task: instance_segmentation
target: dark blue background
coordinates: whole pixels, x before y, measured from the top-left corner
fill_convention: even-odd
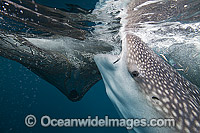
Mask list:
[[[43,5],[45,5],[51,7],[62,8],[66,8],[66,5],[64,4],[70,4],[77,5],[85,9],[94,9],[96,4],[96,2],[100,1],[98,0],[36,0],[34,1]]]

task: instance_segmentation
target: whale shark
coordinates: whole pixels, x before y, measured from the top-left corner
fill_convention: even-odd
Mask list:
[[[186,74],[188,69],[197,75],[194,83],[199,84],[199,72],[200,68],[198,65],[199,61],[199,55],[198,26],[190,24],[199,21],[199,6],[200,2],[196,0],[191,1],[183,0],[108,0],[106,4],[110,5],[108,10],[100,5],[94,12],[82,9],[78,6],[70,5],[73,9],[73,12],[68,12],[64,10],[45,6],[28,0],[17,1],[15,0],[1,0],[0,5],[0,56],[16,61],[56,87],[72,101],[79,101],[95,83],[103,78],[107,94],[122,118],[131,118],[140,119],[144,118],[148,121],[154,118],[159,119],[174,119],[175,125],[167,127],[138,126],[128,132],[153,132],[157,133],[180,132],[200,132],[200,96],[199,88],[187,79],[173,67],[164,55],[159,56],[158,51],[153,50],[150,44],[157,43],[160,47],[159,43],[172,44],[170,47],[176,61],[183,62],[180,64],[189,64],[191,68],[187,67],[183,70]],[[191,48],[192,55],[186,62],[183,53],[186,48]],[[187,44],[178,52],[183,43],[187,42],[190,38],[194,38],[197,43],[192,46]],[[116,44],[112,44],[113,34],[119,34],[120,38]],[[94,26],[90,26],[86,23],[92,24],[91,18],[95,22]],[[115,7],[115,3],[119,4],[122,10]],[[183,41],[179,38],[184,36],[188,37]],[[122,50],[120,54],[116,54],[118,50]],[[181,27],[184,23],[188,28]],[[100,0],[103,4],[106,0]],[[191,69],[193,66],[197,66],[195,69]],[[168,51],[164,47],[164,52]],[[112,19],[113,15],[117,18]],[[190,26],[198,27],[196,29]],[[119,16],[115,14],[119,12]],[[180,57],[179,53],[183,54]]]
[[[12,0],[2,0],[0,3],[0,56],[13,60],[21,64],[57,88],[72,101],[79,101],[95,83],[101,80],[101,75],[93,59],[94,55],[103,53],[110,54],[118,54],[121,49],[120,37],[118,35],[121,26],[120,22],[124,21],[117,16],[118,12],[121,12],[120,7],[124,8],[122,12],[125,12],[128,9],[126,22],[128,20],[126,27],[131,33],[141,38],[147,45],[153,41],[148,42],[148,34],[155,35],[154,43],[156,43],[165,40],[169,45],[171,40],[172,33],[161,28],[166,27],[172,31],[174,31],[167,27],[174,24],[170,23],[176,21],[182,22],[178,26],[184,23],[195,22],[199,22],[199,9],[198,7],[199,1],[188,1],[182,0],[178,1],[170,0],[165,1],[161,0],[127,0],[123,1],[119,0],[100,0],[97,5],[94,11],[88,11],[78,6],[68,5],[73,11],[71,12],[64,9],[49,7],[39,4],[35,1],[25,0],[20,1]],[[181,44],[183,42],[172,42],[172,43],[176,49],[171,48],[171,52],[176,62],[181,61],[182,66],[186,65],[185,67],[187,71],[192,72],[194,83],[199,85],[198,73],[200,69],[198,65],[199,61],[199,55],[196,45],[192,48],[189,45],[185,45],[191,49],[192,57],[190,56],[186,59],[177,46],[177,44]],[[184,39],[184,43],[190,37],[198,41],[198,31],[189,26],[189,30],[194,31],[195,35],[186,34],[187,39]],[[147,30],[143,35],[137,31],[144,31]],[[186,32],[187,29],[181,29],[176,30]],[[113,5],[116,1],[119,5],[119,7]],[[160,38],[167,34],[171,34],[164,38]],[[105,9],[105,7],[108,3],[109,7]],[[191,79],[190,75],[185,75]],[[154,31],[157,27],[158,31]],[[179,32],[175,32],[176,36]],[[191,58],[195,56],[195,60]],[[162,26],[163,22],[166,25]],[[159,33],[158,35],[153,33]]]
[[[141,126],[136,127],[132,130],[127,130],[130,132],[168,133],[169,132],[184,132],[191,133],[200,131],[200,92],[199,88],[188,80],[181,74],[167,61],[165,57],[159,55],[142,40],[144,39],[137,34],[138,29],[143,26],[142,23],[150,22],[151,24],[156,23],[163,23],[163,21],[181,21],[184,19],[184,15],[180,15],[181,17],[175,20],[175,16],[181,14],[180,8],[171,8],[170,5],[177,5],[174,7],[181,7],[187,5],[187,1],[144,1],[137,0],[129,3],[123,11],[124,15],[121,20],[122,26],[120,31],[122,44],[122,50],[119,55],[103,54],[95,55],[94,59],[102,76],[104,84],[105,84],[106,92],[119,114],[123,118],[134,118],[140,119],[144,118],[148,121],[154,118],[158,119],[160,118],[164,119],[171,118],[176,122],[174,126],[161,127]],[[150,17],[137,16],[142,13]],[[136,25],[135,23],[140,23],[140,25]],[[170,9],[171,14],[168,14]],[[160,9],[158,13],[158,7]]]
[[[136,36],[127,33],[125,38],[122,43],[123,45],[123,49],[121,55],[109,55],[105,54],[95,55],[95,61],[101,73],[106,89],[107,94],[123,118],[145,118],[149,120],[153,118],[172,118],[176,121],[176,126],[171,128],[154,128],[156,127],[139,128],[133,129],[137,132],[200,132],[200,113],[199,109],[200,105],[200,92],[198,87],[194,85],[182,76],[148,47],[145,44],[141,39]]]

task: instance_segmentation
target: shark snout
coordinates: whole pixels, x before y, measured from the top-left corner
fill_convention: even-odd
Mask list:
[[[117,63],[119,60],[119,56],[115,55],[101,54],[97,54],[99,55],[95,55],[94,58],[95,61],[101,73],[102,68],[103,69],[110,70],[114,70],[116,68],[115,63]]]

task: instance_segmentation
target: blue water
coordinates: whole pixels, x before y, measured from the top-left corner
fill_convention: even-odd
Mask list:
[[[65,4],[70,4],[77,5],[85,9],[94,9],[96,4],[96,2],[100,1],[98,0],[57,0],[53,1],[47,0],[36,0],[34,1],[43,5],[45,5],[51,7],[64,8],[65,10],[66,6]]]
[[[55,128],[51,127],[45,128],[40,125],[40,122],[37,123],[35,127],[31,128],[26,127],[24,123],[24,119],[27,115],[31,114],[35,115],[38,120],[44,115],[48,115],[52,118],[59,118],[63,119],[68,118],[87,118],[89,114],[90,116],[95,117],[96,115],[103,119],[106,114],[111,118],[119,118],[119,117],[114,107],[108,98],[105,92],[105,88],[102,81],[99,82],[94,86],[91,89],[84,97],[80,102],[75,103],[68,100],[59,90],[28,70],[20,64],[10,60],[0,57],[0,89],[0,103],[1,107],[0,112],[0,132],[10,132],[8,131],[20,132],[24,131],[29,132],[73,132],[73,133],[80,132],[91,132],[100,133],[104,132],[107,133],[114,132],[118,132],[122,133],[127,131],[123,128],[110,128],[106,127],[98,128],[68,128],[64,127],[60,128],[59,127]]]
[[[57,132],[71,132],[75,133],[80,132],[91,132],[100,133],[121,132],[119,133],[127,132],[125,128],[110,128],[106,127],[98,128],[69,128],[63,127],[61,128],[57,127],[55,128],[51,127],[45,128],[41,126],[39,120],[43,115],[47,115],[53,118],[59,118],[63,119],[68,118],[87,118],[89,115],[93,117],[98,116],[103,119],[106,114],[111,118],[119,118],[117,113],[109,99],[106,94],[104,85],[102,81],[100,81],[90,89],[88,93],[84,96],[82,100],[78,102],[72,102],[67,99],[59,90],[36,75],[24,67],[20,64],[10,60],[0,57],[0,133],[5,132]],[[97,0],[58,0],[54,1],[44,0],[35,1],[48,6],[60,8],[66,8],[65,4],[74,4],[78,5],[83,8],[88,9],[93,9]],[[24,123],[25,117],[30,114],[35,115],[38,120],[36,125],[32,128],[28,128]]]

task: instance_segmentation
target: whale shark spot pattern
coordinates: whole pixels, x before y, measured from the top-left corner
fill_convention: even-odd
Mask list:
[[[131,75],[132,73],[130,69],[132,65],[136,65],[140,73],[137,77],[133,77],[139,85],[141,89],[141,91],[145,94],[156,109],[167,118],[174,118],[176,122],[176,129],[180,132],[199,132],[200,130],[200,93],[198,88],[182,76],[177,72],[168,64],[163,60],[148,47],[145,44],[139,37],[132,35],[128,34],[126,35],[127,49],[128,50],[127,57],[127,66]],[[160,102],[151,102],[154,97],[154,101],[156,100]]]

